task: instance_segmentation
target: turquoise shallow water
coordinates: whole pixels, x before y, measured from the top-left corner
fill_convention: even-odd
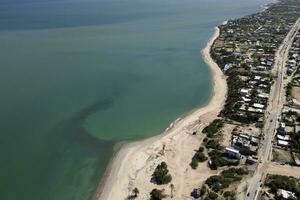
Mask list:
[[[211,93],[210,73],[200,56],[200,50],[206,43],[212,33],[214,26],[227,19],[252,13],[260,10],[259,5],[267,1],[259,0],[246,2],[242,0],[189,0],[185,1],[115,0],[0,0],[0,135],[0,199],[7,200],[21,199],[26,200],[83,200],[90,199],[109,161],[116,143],[122,141],[142,138],[158,134],[167,127],[170,122],[194,108],[207,102]]]

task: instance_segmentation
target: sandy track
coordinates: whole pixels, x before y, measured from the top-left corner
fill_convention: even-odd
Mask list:
[[[291,176],[295,177],[300,178],[300,172],[299,167],[296,167],[288,165],[280,165],[276,163],[267,163],[267,164],[264,171],[265,171],[265,174],[276,174],[280,175]]]

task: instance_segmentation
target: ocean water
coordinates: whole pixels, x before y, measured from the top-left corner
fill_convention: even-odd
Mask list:
[[[91,198],[104,172],[118,142],[139,139],[158,134],[164,130],[172,121],[196,107],[203,105],[209,100],[212,89],[210,70],[200,57],[200,50],[206,43],[213,31],[213,27],[225,20],[260,11],[260,5],[269,1],[263,0],[246,1],[242,0],[102,0],[0,0],[0,151],[0,200],[87,200]]]

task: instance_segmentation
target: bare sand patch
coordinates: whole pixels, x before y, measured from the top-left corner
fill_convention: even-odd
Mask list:
[[[273,148],[272,157],[275,162],[286,163],[292,162],[293,160],[291,156],[291,153],[290,152],[283,149]]]
[[[300,101],[300,87],[293,87],[292,90],[292,97],[295,98],[299,103]]]
[[[227,147],[231,145],[231,141],[232,133],[233,129],[237,126],[236,125],[230,124],[225,123],[223,128],[222,129],[222,138],[221,145]]]

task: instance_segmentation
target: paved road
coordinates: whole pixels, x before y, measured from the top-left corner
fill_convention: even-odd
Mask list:
[[[278,122],[278,118],[280,114],[281,110],[283,106],[283,100],[284,88],[283,84],[284,84],[283,78],[284,74],[284,68],[288,55],[289,48],[291,47],[292,41],[300,27],[300,17],[291,29],[279,48],[275,56],[274,71],[277,76],[274,84],[271,89],[270,94],[269,103],[266,111],[266,115],[265,122],[263,130],[264,135],[264,139],[258,153],[259,157],[259,163],[257,168],[252,178],[248,182],[248,187],[247,191],[245,195],[245,200],[256,200],[258,194],[260,189],[260,185],[264,177],[270,155],[272,151],[272,142]]]

